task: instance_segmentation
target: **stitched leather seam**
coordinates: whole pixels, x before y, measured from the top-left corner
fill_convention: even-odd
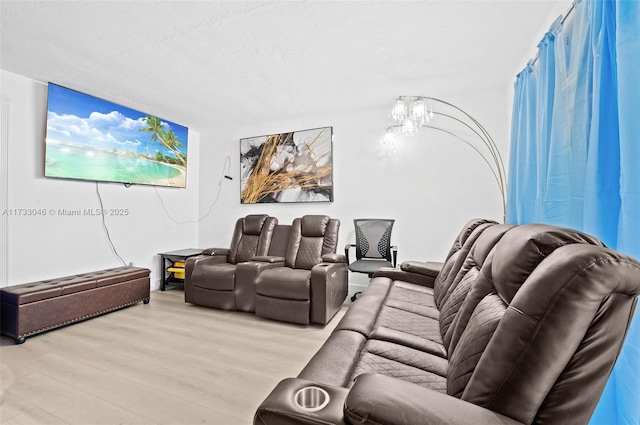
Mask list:
[[[344,410],[346,412],[350,422],[354,423],[363,424],[368,423],[374,425],[382,425],[381,423],[372,420],[367,416],[366,415],[363,417],[353,412],[345,403]]]
[[[420,317],[432,320],[436,323],[433,329],[436,334],[441,334],[439,327],[439,320],[428,316],[424,316],[420,314],[387,305],[383,307],[391,308],[395,308],[395,310],[410,314],[413,314]],[[383,325],[378,325],[378,321],[376,317],[376,328],[379,326],[388,328],[389,329],[393,329],[394,331],[403,332],[409,335],[415,336],[419,338],[423,338],[430,339],[419,333],[413,333],[409,331],[419,332],[414,329],[400,329],[396,327],[387,326]],[[429,340],[434,342],[439,343],[439,341]],[[440,337],[442,341],[442,336],[440,336]],[[370,332],[373,333],[373,330]]]
[[[409,370],[414,370],[419,371],[434,376],[434,379],[430,380],[430,382],[438,382],[437,378],[441,378],[446,380],[446,376],[441,375],[435,371],[424,369],[418,366],[403,362],[401,358],[394,358],[390,356],[385,355],[387,352],[373,352],[368,350],[364,353],[370,354],[369,355],[381,358],[405,367]],[[379,370],[377,370],[378,373],[383,373]],[[364,364],[368,364],[365,360]]]
[[[383,306],[392,309],[398,310],[398,311],[417,315],[418,316],[428,318],[434,320],[438,320],[429,316],[425,316],[425,315],[415,312],[416,311],[407,310],[398,306],[389,305],[387,304],[383,304]],[[414,304],[422,307],[426,306],[424,306],[418,304]],[[436,308],[434,307],[426,307],[427,308]],[[379,311],[378,315],[379,315],[382,308]],[[376,317],[376,321],[377,323],[377,319]]]
[[[537,320],[519,309],[510,305],[507,308],[515,312],[528,319],[534,323],[537,323]]]

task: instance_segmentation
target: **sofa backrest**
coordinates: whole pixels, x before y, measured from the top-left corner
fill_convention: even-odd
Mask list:
[[[292,225],[288,224],[287,225],[281,224],[277,224],[275,227],[268,254],[270,256],[286,257],[288,244],[290,239]]]
[[[505,233],[486,258],[452,324],[452,335],[448,350],[447,393],[503,414],[524,423],[551,422],[587,423],[596,405],[622,344],[640,289],[640,263],[604,247],[599,240],[579,232],[552,226],[532,224],[517,226]]]
[[[267,255],[271,242],[275,226],[279,223],[276,218],[265,215],[247,215],[246,217],[238,219],[235,226],[229,252],[227,258],[227,262],[233,264],[248,261],[255,256],[262,256]]]
[[[486,219],[476,218],[469,221],[463,226],[461,230],[455,238],[451,248],[446,257],[446,260],[463,247],[471,235],[475,232],[478,227],[489,224],[498,224],[495,221]]]
[[[464,247],[458,252],[459,256],[457,271],[451,273],[445,285],[443,285],[440,308],[440,327],[443,343],[448,352],[452,352],[451,342],[454,336],[455,324],[458,317],[458,313],[471,287],[477,279],[481,269],[489,254],[498,242],[514,226],[502,224],[484,224],[476,229],[468,239]]]
[[[290,268],[310,270],[315,265],[320,263],[322,255],[336,252],[338,240],[338,233],[340,223],[338,219],[333,219],[325,215],[307,215],[293,220],[287,251],[285,258],[285,266]]]
[[[469,251],[480,235],[488,228],[496,224],[496,222],[483,219],[474,219],[465,224],[455,240],[450,250],[445,259],[443,266],[434,283],[434,299],[436,306],[440,309],[447,295],[451,290],[451,286],[463,263]]]

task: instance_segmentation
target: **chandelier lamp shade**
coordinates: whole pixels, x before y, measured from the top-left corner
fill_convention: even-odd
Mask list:
[[[503,221],[506,214],[506,199],[507,185],[505,168],[502,157],[493,139],[486,129],[472,116],[460,108],[446,101],[432,97],[424,96],[399,96],[393,102],[390,114],[395,123],[386,128],[380,142],[384,147],[394,151],[398,142],[398,135],[413,135],[423,128],[428,128],[445,133],[466,144],[478,154],[490,169],[500,192],[503,210]]]

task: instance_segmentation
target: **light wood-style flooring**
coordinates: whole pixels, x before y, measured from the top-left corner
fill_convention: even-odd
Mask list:
[[[0,424],[76,424],[80,425],[109,424],[222,424],[226,425],[251,424],[255,410],[280,380],[296,376],[329,335],[346,310],[345,306],[326,327],[294,325],[262,319],[250,313],[223,311],[184,304],[182,289],[151,292],[151,301],[148,305],[139,304],[99,317],[29,338],[22,345],[14,345],[13,340],[5,337],[0,338]]]

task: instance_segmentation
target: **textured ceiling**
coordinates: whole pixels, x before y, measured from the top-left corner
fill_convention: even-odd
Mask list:
[[[570,2],[540,1],[179,1],[4,1],[0,2],[1,25],[0,68],[44,82],[49,81],[153,114],[199,130],[225,123],[267,122],[291,117],[370,108],[388,104],[396,94],[450,94],[509,84],[535,50],[535,45],[555,17],[567,9]]]

